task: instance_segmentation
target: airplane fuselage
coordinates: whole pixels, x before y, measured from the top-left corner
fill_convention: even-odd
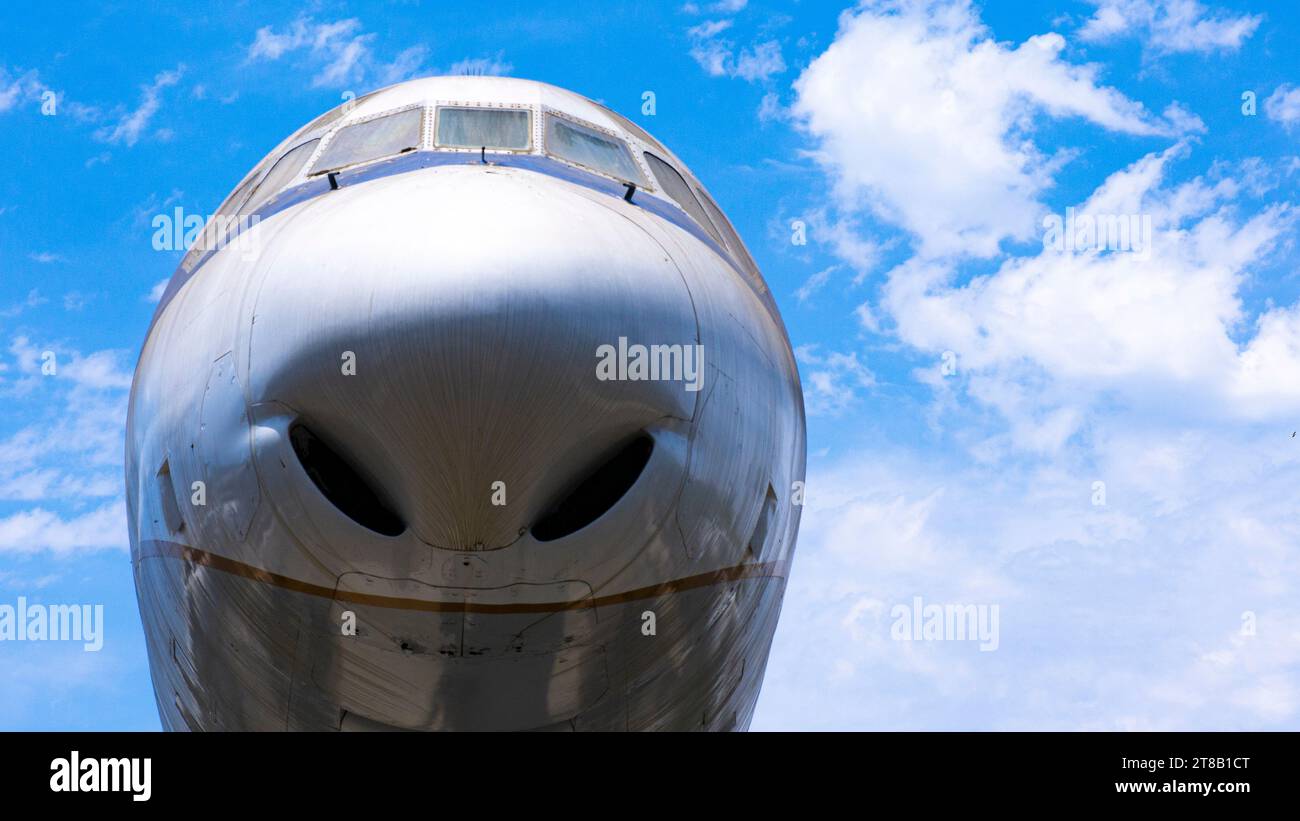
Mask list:
[[[167,729],[740,729],[748,726],[760,688],[797,535],[805,456],[804,416],[798,373],[775,303],[733,228],[680,160],[638,127],[584,98],[544,84],[499,78],[455,77],[412,81],[374,93],[320,118],[285,141],[240,184],[178,270],[144,343],[131,396],[127,443],[127,487],[134,572],[160,715]]]

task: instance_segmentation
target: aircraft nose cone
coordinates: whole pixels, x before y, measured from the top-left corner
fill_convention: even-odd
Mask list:
[[[597,373],[602,345],[696,345],[699,336],[690,295],[672,259],[654,239],[618,210],[627,207],[613,198],[523,171],[466,166],[399,175],[336,190],[304,206],[267,234],[253,287],[249,349],[250,399],[255,406],[280,407],[357,471],[417,538],[433,546],[466,550],[500,548],[517,540],[571,486],[612,451],[664,420],[691,420],[699,393],[683,379],[607,380]]]

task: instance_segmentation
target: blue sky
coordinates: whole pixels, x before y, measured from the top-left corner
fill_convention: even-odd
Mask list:
[[[130,374],[159,290],[179,255],[152,249],[152,217],[173,210],[209,214],[241,176],[288,133],[343,99],[414,75],[498,72],[567,86],[631,116],[674,149],[706,183],[747,241],[777,297],[800,361],[809,413],[809,481],[801,540],[754,728],[1008,729],[1013,728],[1300,728],[1300,518],[1294,489],[1300,478],[1300,312],[1296,246],[1300,173],[1300,10],[1293,3],[1106,0],[1028,4],[1013,2],[603,2],[554,4],[334,3],[233,3],[204,14],[105,4],[5,7],[0,20],[0,153],[13,159],[0,186],[0,601],[104,603],[108,635],[99,654],[69,643],[0,644],[0,729],[158,728],[132,586],[122,500],[121,433]],[[919,596],[927,603],[998,606],[1001,641],[990,653],[967,641],[894,641],[891,611]],[[1145,247],[1060,250],[1044,243],[1046,224],[1068,214],[1137,219]],[[640,115],[643,91],[656,93],[656,114]],[[57,375],[41,375],[44,352],[57,354]]]

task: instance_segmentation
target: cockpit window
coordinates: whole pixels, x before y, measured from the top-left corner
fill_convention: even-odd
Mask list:
[[[644,180],[625,145],[618,139],[562,119],[553,115],[546,115],[546,133],[547,151],[552,155],[628,182],[644,185]]]
[[[601,107],[617,124],[637,138],[644,142],[646,146],[663,153],[667,151],[662,144],[637,124],[620,114],[602,105]]]
[[[286,140],[286,144],[294,144],[305,137],[314,136],[319,136],[318,132],[325,129],[339,119],[353,111],[359,105],[379,92],[371,92],[355,99],[349,100],[319,116],[309,123],[298,130],[290,139]]]
[[[345,127],[334,134],[323,153],[312,168],[312,175],[394,155],[420,147],[421,142],[421,132],[424,113],[422,108],[414,108]]]
[[[757,266],[728,220],[708,194],[700,188],[696,188],[699,199],[717,227],[725,236],[726,242],[735,256],[752,275],[758,275]]]
[[[238,213],[241,207],[260,178],[262,169],[260,166],[254,172],[239,188],[235,190],[217,211],[219,215]]]
[[[659,183],[660,187],[721,245],[725,245],[722,238],[694,196],[690,187],[673,166],[651,153],[645,152],[644,157]]]
[[[262,172],[265,167],[264,163],[258,166],[222,204],[212,218],[208,219],[203,228],[195,238],[193,244],[181,261],[187,270],[207,251],[216,249],[227,237],[234,225],[233,219],[239,214],[244,213],[241,208],[247,200],[259,180],[263,178]]]
[[[437,145],[441,147],[464,148],[483,148],[503,150],[526,151],[531,147],[531,113],[527,110],[443,106],[437,109]]]
[[[320,140],[315,138],[285,153],[272,167],[244,206],[238,210],[240,214],[252,213],[264,202],[282,190],[302,169],[310,158]]]

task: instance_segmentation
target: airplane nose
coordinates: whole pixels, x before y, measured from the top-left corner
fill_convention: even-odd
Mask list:
[[[565,510],[565,495],[584,485],[598,499],[610,496],[649,459],[657,438],[674,437],[692,418],[699,393],[688,378],[620,380],[597,370],[602,353],[637,344],[694,347],[700,338],[690,293],[668,252],[631,217],[633,207],[613,198],[522,170],[466,165],[402,174],[338,189],[299,207],[281,225],[265,224],[250,296],[249,393],[255,417],[280,425],[312,480],[350,522],[385,537],[406,533],[433,547],[487,551],[513,544],[544,519],[556,534],[580,522],[582,511]]]

